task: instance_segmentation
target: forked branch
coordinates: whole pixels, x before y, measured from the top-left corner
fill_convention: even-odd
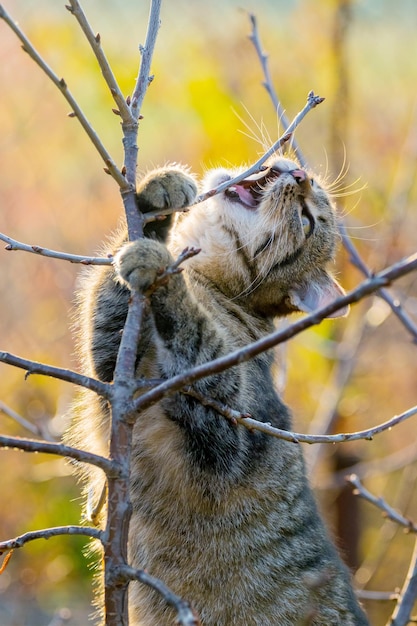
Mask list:
[[[55,85],[60,91],[71,107],[70,117],[76,117],[79,121],[85,131],[103,160],[108,171],[116,181],[122,190],[127,189],[128,184],[122,173],[117,167],[99,137],[86,117],[78,103],[69,90],[65,80],[57,76],[37,51],[18,25],[7,12],[1,4],[0,7],[0,16],[22,42],[22,47]]]
[[[355,487],[354,493],[372,504],[378,508],[383,512],[384,516],[404,527],[409,532],[417,533],[417,525],[411,520],[403,516],[390,506],[382,497],[378,497],[374,495],[364,487],[359,478],[356,474],[352,474],[346,477],[346,481]],[[417,407],[415,407],[416,411],[417,413]]]
[[[197,204],[215,195],[224,191],[233,185],[237,184],[248,177],[261,171],[264,163],[281,148],[284,144],[290,140],[296,129],[307,114],[314,108],[323,102],[325,98],[315,95],[313,91],[309,91],[306,104],[303,108],[294,118],[291,123],[286,129],[284,134],[267,150],[263,156],[259,159],[249,168],[234,178],[226,181],[215,188],[199,195],[196,200]]]

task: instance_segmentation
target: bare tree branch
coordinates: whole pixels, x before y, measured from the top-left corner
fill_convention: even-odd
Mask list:
[[[129,121],[123,121],[122,126],[124,136],[123,141],[125,157],[124,162],[124,169],[126,178],[130,185],[130,190],[122,191],[122,195],[128,228],[129,239],[134,240],[143,236],[144,218],[137,208],[135,194],[132,190],[136,189],[136,175],[138,148],[137,144],[138,124],[141,114],[141,107],[148,87],[153,77],[150,76],[150,67],[160,23],[160,12],[161,0],[151,0],[151,4],[145,46],[140,47],[142,58],[137,83],[130,104],[133,119]]]
[[[363,486],[358,476],[352,473],[351,475],[346,477],[346,481],[352,484],[355,488],[354,493],[368,501],[383,511],[384,515],[393,521],[405,527],[409,532],[417,533],[417,525],[413,522],[400,514],[387,504],[382,497],[376,497]],[[417,407],[415,407],[416,411],[417,413]]]
[[[242,362],[249,360],[255,356],[293,337],[306,329],[318,324],[330,314],[348,305],[358,301],[397,279],[417,269],[417,253],[389,267],[363,282],[357,287],[345,295],[338,298],[333,302],[322,308],[298,320],[286,328],[275,332],[257,341],[231,353],[207,363],[200,365],[174,377],[153,389],[134,401],[135,410],[141,410],[150,406],[161,399],[165,394],[174,392],[195,381],[212,374],[218,373]]]
[[[393,601],[397,600],[399,596],[398,592],[373,591],[371,590],[356,590],[355,594],[359,599],[364,600],[387,601]]]
[[[211,398],[205,396],[188,385],[182,391],[182,393],[192,396],[205,406],[209,406],[234,423],[243,425],[250,430],[257,430],[274,437],[294,443],[323,444],[331,443],[332,444],[350,441],[365,440],[372,440],[374,436],[391,428],[417,414],[417,406],[411,408],[402,414],[398,415],[383,423],[369,429],[350,433],[341,433],[332,435],[322,434],[308,434],[298,433],[273,427],[270,423],[261,422],[252,418],[249,414],[241,413]]]
[[[268,60],[268,55],[263,51],[258,29],[256,16],[252,13],[249,13],[249,18],[252,25],[252,31],[248,37],[254,46],[259,59],[264,76],[264,82],[262,83],[270,97],[275,110],[277,113],[280,121],[285,129],[287,129],[289,125],[289,121],[281,104],[278,98],[274,87],[269,69]],[[306,167],[307,163],[298,145],[298,143],[294,136],[291,137],[291,146],[301,166]]]
[[[89,43],[96,57],[103,76],[108,86],[118,108],[117,112],[121,117],[124,122],[129,122],[134,121],[130,108],[126,101],[109,64],[101,44],[101,38],[99,34],[94,33],[78,0],[69,0],[70,5],[66,5],[67,10],[76,18]]]
[[[195,256],[201,252],[201,249],[193,248],[194,247],[188,248],[187,246],[182,252],[176,260],[172,264],[168,266],[159,274],[154,282],[146,291],[144,295],[148,298],[161,286],[166,285],[171,276],[182,272],[182,268],[180,266],[183,262]]]
[[[57,76],[35,49],[31,43],[17,24],[6,11],[2,5],[0,5],[0,16],[17,36],[23,44],[22,47],[51,80],[61,92],[73,111],[69,115],[77,118],[82,126],[106,165],[106,169],[116,181],[122,190],[127,189],[129,185],[122,173],[117,167],[98,136],[85,116],[77,102],[69,90],[64,79]]]
[[[145,45],[139,47],[142,58],[139,74],[132,98],[131,109],[133,116],[137,121],[140,117],[141,109],[147,89],[153,78],[150,74],[150,69],[155,46],[156,40],[160,25],[160,16],[161,0],[151,0],[150,11],[148,21],[148,26]]]
[[[34,452],[57,455],[63,457],[70,458],[79,462],[91,464],[100,468],[109,476],[119,476],[120,472],[120,468],[116,462],[92,453],[58,443],[39,440],[33,440],[16,437],[11,437],[0,435],[0,448],[7,449],[14,449],[29,452]]]
[[[27,371],[26,377],[30,374],[39,374],[59,379],[91,390],[95,392],[99,395],[108,398],[111,396],[111,385],[67,369],[60,368],[29,360],[17,356],[7,352],[0,351],[0,361]]]
[[[417,327],[408,314],[404,310],[399,302],[393,298],[389,292],[383,288],[377,291],[377,295],[381,297],[390,307],[392,311],[399,319],[407,330],[409,331],[413,338],[413,342],[417,344]],[[349,255],[350,262],[366,277],[371,277],[372,273],[359,254],[356,248],[347,234],[346,227],[343,221],[339,219],[339,231],[342,237],[342,241],[345,248]]]
[[[103,545],[104,551],[104,576],[105,580],[104,597],[106,623],[113,624],[120,626],[128,624],[128,605],[127,600],[128,580],[121,580],[118,571],[127,564],[127,554],[128,534],[132,508],[130,497],[130,470],[132,439],[132,432],[134,421],[132,414],[132,400],[136,389],[135,378],[135,368],[137,356],[137,348],[147,301],[146,297],[135,290],[131,290],[128,312],[122,335],[114,373],[112,398],[111,403],[112,416],[110,428],[110,456],[121,468],[120,476],[108,477],[107,484],[107,516],[105,533],[106,539]]]
[[[307,97],[307,102],[303,109],[297,114],[282,136],[278,139],[260,159],[249,168],[234,178],[219,185],[215,188],[199,195],[196,200],[196,204],[226,190],[231,186],[240,182],[249,176],[258,173],[267,159],[274,154],[289,140],[296,129],[304,118],[311,110],[324,101],[324,98],[315,95],[311,90]]]
[[[4,403],[0,401],[0,411],[22,426],[24,428],[33,434],[41,437],[47,440],[54,441],[49,432],[47,428],[40,424],[34,424],[25,419],[25,418],[9,407]]]
[[[417,540],[416,538],[414,549],[406,579],[399,595],[396,607],[387,625],[388,626],[407,626],[411,620],[411,615],[417,596]]]
[[[97,539],[101,539],[102,535],[102,532],[96,528],[91,527],[67,525],[69,526],[54,527],[41,530],[28,532],[15,538],[0,542],[0,555],[7,551],[19,548],[31,541],[39,539],[49,539],[53,537],[65,535],[79,535]]]
[[[112,257],[91,257],[71,254],[52,250],[35,245],[25,244],[18,241],[0,232],[0,239],[8,244],[4,249],[12,251],[20,250],[52,258],[65,260],[74,263],[78,263],[86,265],[110,265],[112,261]]]
[[[177,612],[177,623],[183,626],[200,626],[200,621],[198,617],[191,607],[190,603],[184,600],[175,594],[160,580],[150,575],[145,571],[132,568],[126,565],[119,573],[129,580],[136,580],[152,588],[160,594],[168,604],[174,608]]]

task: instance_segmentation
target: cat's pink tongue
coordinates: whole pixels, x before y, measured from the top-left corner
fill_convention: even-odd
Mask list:
[[[245,188],[244,186],[240,185],[235,185],[230,189],[235,191],[239,196],[240,201],[246,206],[254,209],[257,205],[256,201],[252,195],[249,188]]]

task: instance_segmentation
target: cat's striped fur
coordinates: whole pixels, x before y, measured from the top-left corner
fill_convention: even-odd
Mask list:
[[[137,417],[134,434],[131,491],[133,510],[129,544],[130,562],[163,580],[174,592],[193,602],[205,626],[364,626],[368,623],[354,596],[348,572],[329,539],[306,478],[301,447],[234,424],[187,394],[175,393]],[[115,269],[94,268],[83,289],[81,310],[83,354],[87,373],[111,381],[127,306],[129,282],[144,289],[152,283],[158,270],[168,265],[187,245],[201,248],[200,254],[186,262],[183,274],[173,276],[151,296],[151,316],[146,320],[138,353],[137,376],[167,378],[241,347],[273,331],[273,318],[297,310],[312,310],[341,294],[341,289],[325,268],[335,256],[336,218],[327,193],[292,161],[277,158],[265,173],[210,199],[175,218],[166,244],[170,221],[147,225],[147,239],[123,245],[116,256]],[[201,394],[281,428],[290,429],[290,414],[275,391],[271,375],[273,355],[268,353],[194,384]],[[142,210],[191,205],[196,193],[195,181],[182,169],[175,167],[153,171],[141,182],[137,203]],[[101,453],[107,451],[108,410],[100,402],[90,398],[80,405],[71,430],[70,440]],[[174,623],[175,614],[154,591],[135,582],[130,589],[130,623],[134,626],[163,626]],[[209,175],[208,188],[231,177],[233,172],[218,169]]]

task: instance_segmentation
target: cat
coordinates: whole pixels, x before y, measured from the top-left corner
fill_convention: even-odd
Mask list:
[[[159,578],[177,594],[193,604],[204,626],[365,626],[368,622],[354,595],[349,574],[328,535],[308,483],[301,446],[235,424],[191,395],[179,392],[168,396],[138,416],[134,429],[131,480],[132,517],[129,535],[129,563]],[[183,212],[146,225],[145,238],[129,243],[125,232],[113,244],[114,266],[91,268],[80,297],[81,344],[85,372],[104,381],[111,382],[129,297],[129,284],[144,292],[187,246],[202,250],[183,264],[184,272],[172,276],[150,296],[150,315],[144,320],[137,358],[137,377],[166,379],[251,343],[274,330],[274,318],[296,311],[313,311],[344,293],[326,267],[334,260],[337,231],[335,211],[324,188],[294,161],[276,156],[262,172]],[[280,428],[291,429],[291,416],[274,388],[272,376],[273,355],[270,351],[237,366],[194,383],[197,393]],[[184,167],[172,166],[152,171],[139,183],[137,206],[143,213],[170,208],[177,209],[193,205],[198,190],[195,180]],[[78,408],[67,440],[102,455],[108,453],[109,410],[103,401],[89,397]],[[131,626],[165,626],[175,622],[175,613],[156,592],[138,583],[132,583],[129,590],[129,617]],[[210,172],[204,185],[209,189],[232,178],[237,172],[221,169]],[[89,486],[100,493],[103,478],[89,469]]]

